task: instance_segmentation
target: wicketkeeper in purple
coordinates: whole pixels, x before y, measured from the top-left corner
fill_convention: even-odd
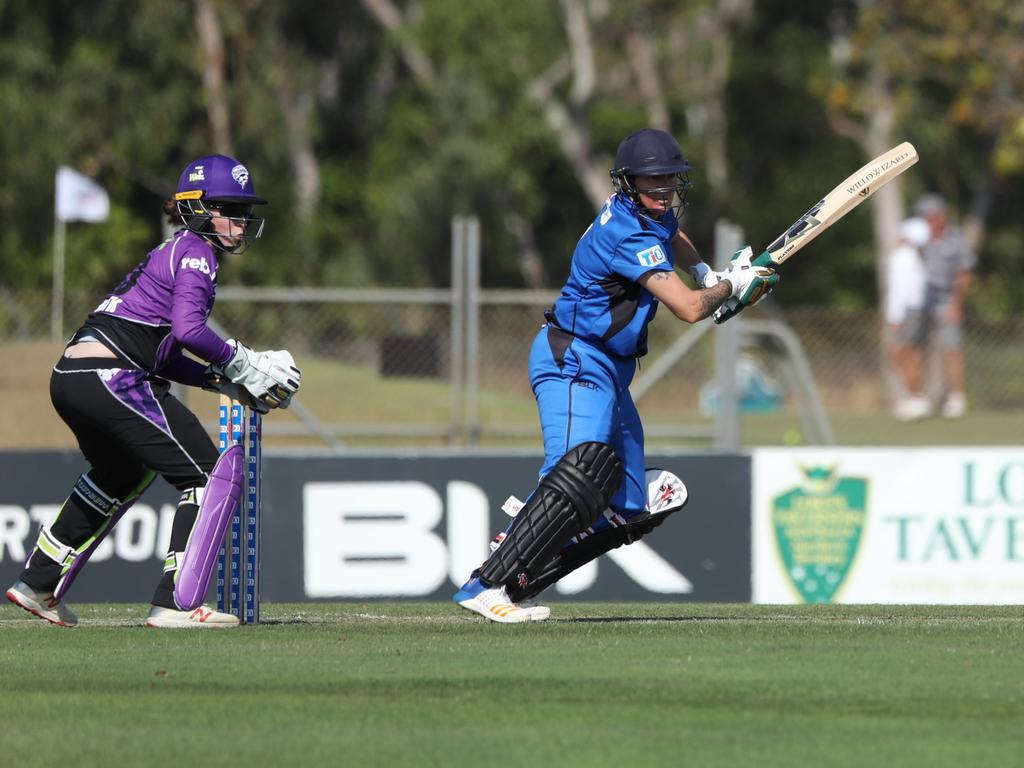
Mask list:
[[[256,352],[238,341],[219,337],[207,324],[215,299],[220,253],[240,253],[262,233],[263,219],[254,216],[255,206],[267,203],[255,194],[249,169],[233,158],[215,154],[195,160],[181,173],[176,194],[165,203],[165,213],[182,228],[146,256],[87,318],[68,343],[51,376],[51,399],[57,412],[74,433],[88,464],[53,522],[43,527],[18,581],[6,591],[7,598],[33,614],[60,626],[74,626],[78,619],[62,601],[75,578],[105,536],[159,474],[182,494],[174,516],[164,571],[155,589],[147,624],[156,627],[220,627],[238,625],[238,618],[202,606],[229,516],[240,499],[242,487],[242,460],[235,450],[220,454],[197,417],[170,393],[170,381],[221,392],[263,411],[287,407],[300,385],[300,373],[287,350]]]

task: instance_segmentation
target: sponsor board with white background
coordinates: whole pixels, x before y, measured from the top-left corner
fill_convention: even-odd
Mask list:
[[[752,522],[753,560],[753,600],[759,603],[1024,604],[1024,447],[973,448],[951,447],[947,448],[881,449],[866,448],[760,449],[753,452]]]
[[[360,600],[398,598],[449,599],[457,584],[486,556],[489,540],[511,520],[499,509],[509,494],[525,498],[534,487],[541,458],[535,455],[435,451],[347,455],[279,455],[264,453],[263,596],[267,601]],[[544,599],[607,600],[750,601],[750,458],[745,456],[651,455],[648,463],[677,473],[688,486],[691,501],[647,538],[578,570],[546,594]],[[148,601],[160,575],[178,494],[160,479],[125,516],[84,569],[68,598],[70,602]],[[14,581],[41,525],[51,520],[85,464],[77,453],[0,453],[0,585]]]

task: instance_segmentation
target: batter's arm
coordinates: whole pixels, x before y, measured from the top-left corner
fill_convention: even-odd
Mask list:
[[[676,265],[682,269],[689,272],[691,268],[703,261],[696,248],[693,243],[683,230],[679,229],[673,237],[671,241],[672,248]]]
[[[657,270],[646,273],[637,282],[652,294],[668,308],[679,319],[689,323],[695,323],[711,315],[733,292],[732,285],[727,281],[721,282],[710,288],[694,290],[688,287],[674,271]]]
[[[676,232],[670,243],[673,251],[675,265],[688,272],[698,288],[708,288],[718,283],[722,277],[722,273],[715,272],[710,265],[703,261],[692,241],[681,229]]]

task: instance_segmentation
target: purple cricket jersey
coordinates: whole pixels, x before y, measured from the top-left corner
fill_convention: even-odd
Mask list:
[[[185,373],[187,383],[197,383],[196,366],[182,357],[182,349],[187,350],[202,360],[219,365],[227,363],[234,354],[234,349],[206,325],[215,300],[218,264],[215,250],[204,238],[182,229],[151,252],[90,315],[85,327],[100,335],[117,352],[140,368],[156,373]],[[122,322],[109,322],[112,317]],[[168,376],[182,381],[181,376]]]

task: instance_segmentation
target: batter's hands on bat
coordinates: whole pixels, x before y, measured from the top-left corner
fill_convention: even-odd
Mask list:
[[[704,262],[699,262],[690,267],[689,272],[693,280],[699,288],[706,289],[718,284],[724,278],[725,272],[719,272],[712,270],[710,266]]]
[[[752,250],[747,247],[736,252],[730,264],[730,269],[723,275],[723,279],[728,280],[732,286],[732,297],[738,300],[743,306],[753,306],[771,292],[779,280],[779,275],[771,268],[751,265]]]
[[[756,260],[752,258],[752,249],[748,246],[736,252],[732,258],[729,271],[723,273],[722,278],[731,282],[733,294],[713,315],[713,319],[716,324],[721,324],[742,311],[746,307],[756,304],[769,294],[779,282],[779,275],[771,268],[756,265],[760,258]]]

